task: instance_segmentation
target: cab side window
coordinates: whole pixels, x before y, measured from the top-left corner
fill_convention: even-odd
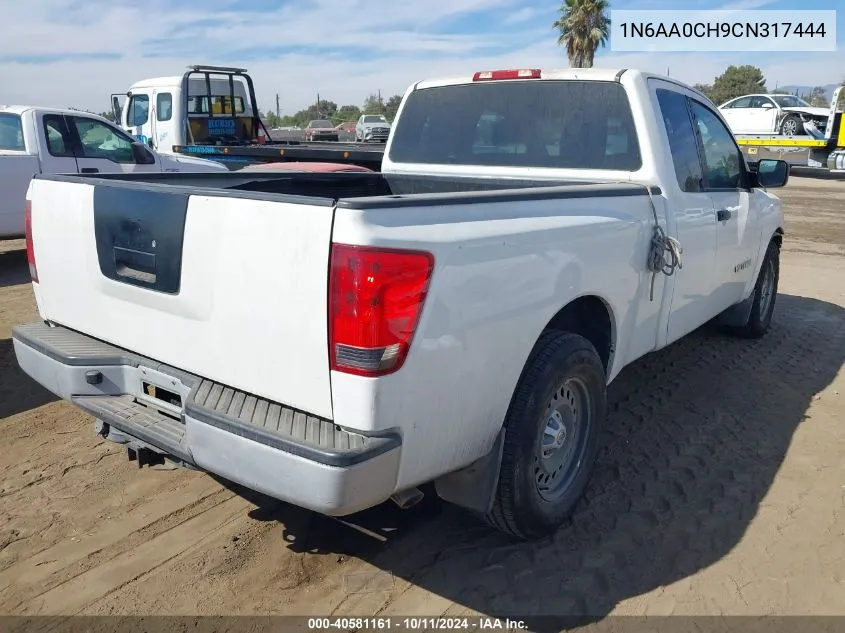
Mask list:
[[[709,189],[737,189],[745,186],[744,159],[731,133],[721,122],[715,114],[702,104],[691,99],[691,107],[702,148],[705,167],[705,186]]]
[[[146,124],[149,118],[149,97],[146,95],[135,95],[131,97],[128,107],[127,118],[127,122],[129,126],[140,126]]]
[[[56,115],[45,115],[43,118],[43,124],[48,152],[53,156],[58,157],[74,157],[73,145],[63,117]]]
[[[702,192],[702,167],[697,148],[696,136],[688,108],[687,99],[683,94],[665,89],[658,89],[656,93],[666,133],[678,184],[681,190],[685,192]]]
[[[126,135],[118,133],[115,129],[99,121],[85,117],[74,116],[69,118],[79,137],[82,153],[80,157],[95,159],[104,159],[119,163],[135,163],[132,148],[132,139]]]

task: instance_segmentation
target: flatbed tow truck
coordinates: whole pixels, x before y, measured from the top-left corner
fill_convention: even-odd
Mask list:
[[[296,161],[348,163],[380,171],[384,148],[384,144],[323,142],[303,142],[295,140],[272,140],[271,134],[261,119],[252,78],[246,69],[196,64],[189,66],[182,75],[147,79],[134,83],[125,94],[112,94],[112,107],[115,120],[127,132],[161,153],[172,153],[200,157],[220,162],[232,170],[255,164]]]
[[[833,93],[828,120],[824,131],[815,132],[805,137],[778,135],[735,135],[738,143],[752,167],[761,159],[779,159],[790,163],[793,174],[808,177],[845,179],[845,125],[843,121],[844,113],[837,110],[840,96],[845,90],[845,86],[840,86]]]

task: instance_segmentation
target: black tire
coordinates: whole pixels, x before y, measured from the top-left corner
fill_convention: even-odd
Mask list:
[[[584,492],[594,465],[606,419],[606,376],[603,364],[593,345],[587,339],[575,334],[549,331],[542,336],[528,362],[515,392],[505,420],[506,433],[498,485],[492,511],[484,517],[496,529],[523,540],[541,538],[553,532],[566,520]],[[563,441],[559,430],[555,437],[546,431],[554,428],[555,420],[563,422]],[[542,448],[543,437],[554,438],[545,454]],[[541,491],[544,486],[560,487],[547,495]],[[552,467],[559,468],[556,474],[549,474]]]
[[[781,134],[790,136],[799,135],[803,132],[803,125],[799,116],[790,113],[781,123],[780,130]]]
[[[754,287],[752,308],[747,323],[741,327],[728,329],[735,335],[746,338],[759,338],[766,334],[770,328],[772,317],[776,303],[779,278],[779,268],[780,248],[773,239],[768,246]]]

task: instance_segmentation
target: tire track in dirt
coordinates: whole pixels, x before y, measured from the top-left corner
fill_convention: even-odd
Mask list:
[[[72,541],[62,541],[14,564],[0,573],[0,604],[6,603],[6,594],[13,585],[19,595],[23,588],[42,591],[53,587],[57,582],[51,582],[53,576],[59,576],[73,565],[77,574],[85,571],[85,561],[98,554],[108,553],[114,546],[125,547],[128,541],[135,533],[150,532],[152,538],[173,516],[192,517],[191,510],[208,498],[221,493],[220,486],[208,478],[202,477],[194,480],[184,488],[162,501],[157,499],[139,507],[125,516],[102,525],[99,530]]]
[[[180,522],[169,529],[134,547],[126,549],[114,557],[70,579],[31,597],[22,605],[16,605],[14,612],[24,615],[32,615],[42,612],[71,615],[77,613],[96,600],[143,576],[177,556],[193,548],[201,547],[202,540],[209,537],[243,514],[243,501],[231,495],[225,500],[198,514]]]

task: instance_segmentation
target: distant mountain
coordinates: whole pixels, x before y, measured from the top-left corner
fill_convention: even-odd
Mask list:
[[[778,85],[776,91],[780,93],[787,93],[794,94],[797,92],[801,97],[806,98],[809,96],[814,87],[815,86],[801,85]],[[832,99],[833,91],[841,84],[832,83],[821,86],[825,91],[825,96],[828,102]],[[775,91],[775,86],[769,86],[769,91]]]

